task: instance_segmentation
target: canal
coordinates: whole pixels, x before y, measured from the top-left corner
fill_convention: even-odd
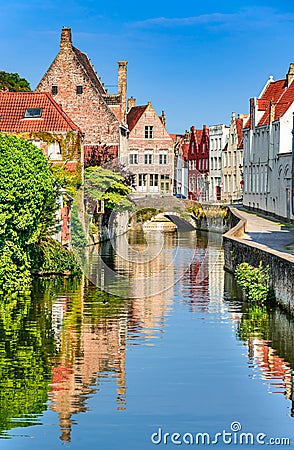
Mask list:
[[[294,322],[277,307],[264,308],[251,306],[242,301],[231,275],[224,272],[221,235],[190,232],[179,234],[148,234],[132,233],[101,246],[89,248],[84,265],[85,275],[74,279],[57,278],[36,280],[31,297],[5,299],[0,306],[0,448],[6,450],[31,450],[68,448],[74,450],[144,450],[193,446],[226,448],[230,446],[251,448],[265,444],[290,448],[294,443],[293,377],[294,359]]]

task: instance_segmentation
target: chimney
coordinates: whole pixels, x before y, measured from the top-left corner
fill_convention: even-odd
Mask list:
[[[136,99],[132,97],[131,96],[128,100],[128,110],[129,112],[132,107],[136,107]]]
[[[122,119],[125,123],[126,121],[126,116],[127,86],[127,61],[119,61],[118,64],[118,93],[121,97],[121,101]]]
[[[65,27],[63,27],[61,33],[60,47],[60,51],[71,49],[72,49],[72,39],[71,28]]]
[[[272,101],[270,101],[270,110],[269,119],[269,123],[272,124],[275,119],[275,103]]]
[[[289,86],[292,81],[294,77],[294,63],[290,63],[290,65],[287,75],[287,87],[289,87]]]

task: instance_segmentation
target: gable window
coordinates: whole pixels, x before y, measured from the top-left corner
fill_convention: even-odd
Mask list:
[[[80,95],[81,94],[83,93],[83,89],[81,85],[77,86],[76,87],[76,94]]]
[[[129,163],[132,165],[138,164],[138,151],[131,151],[129,157]]]
[[[154,135],[153,137],[153,126],[152,126],[148,125],[150,126],[145,126],[145,139],[153,139]]]
[[[55,85],[53,85],[51,91],[52,95],[57,95],[58,91],[58,87]]]
[[[42,115],[42,108],[27,108],[25,112],[24,118],[40,118]]]
[[[162,165],[166,165],[168,162],[168,154],[167,150],[160,150],[159,153],[159,164]]]
[[[151,151],[145,151],[144,158],[144,164],[152,164],[153,162],[153,152]]]

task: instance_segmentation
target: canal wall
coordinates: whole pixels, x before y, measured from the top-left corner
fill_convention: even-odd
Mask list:
[[[100,215],[97,225],[97,232],[91,233],[90,238],[92,242],[90,244],[97,244],[101,242],[109,240],[116,236],[124,235],[128,230],[129,221],[130,217],[130,211],[125,211],[123,212],[113,212],[110,217],[108,221],[107,225],[105,225],[104,220],[104,214]]]
[[[227,232],[227,231],[235,226],[237,222],[227,206],[212,204],[206,204],[202,203],[200,206],[200,203],[197,209],[197,206],[191,215],[192,219],[193,218],[195,226],[197,230],[202,231],[213,232],[222,234]]]
[[[224,265],[225,269],[233,273],[238,265],[245,262],[257,268],[261,260],[264,267],[269,266],[270,283],[274,293],[277,302],[286,307],[290,310],[294,311],[294,257],[293,255],[280,252],[262,244],[242,239],[246,229],[246,220],[239,215],[237,210],[230,207],[231,220],[232,228],[224,234],[223,238],[224,248]]]

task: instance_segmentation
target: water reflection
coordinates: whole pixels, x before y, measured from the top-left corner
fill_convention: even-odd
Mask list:
[[[248,364],[252,371],[251,375],[252,379],[259,378],[263,380],[267,387],[268,392],[272,394],[281,394],[291,401],[291,408],[290,416],[294,416],[293,374],[294,364],[294,326],[293,317],[283,311],[278,307],[250,304],[243,303],[242,315],[238,324],[237,333],[237,337],[242,341],[246,342],[248,350]],[[240,296],[240,293],[236,287],[234,281],[231,276],[227,274],[227,288],[229,284],[231,299],[234,293]]]
[[[24,427],[43,422],[42,414],[48,407],[58,416],[60,439],[64,442],[71,442],[73,425],[79,421],[78,414],[87,412],[92,398],[103,394],[110,384],[113,388],[106,401],[122,416],[128,409],[128,349],[154,345],[166,331],[171,318],[181,309],[190,316],[206,320],[206,327],[211,323],[214,328],[229,324],[238,339],[246,345],[248,362],[252,379],[261,379],[267,385],[269,392],[282,394],[292,402],[291,414],[293,415],[294,324],[292,319],[277,308],[253,308],[243,302],[231,276],[223,273],[223,258],[220,235],[187,233],[182,235],[167,235],[164,241],[164,258],[154,261],[145,272],[131,261],[121,257],[111,250],[108,242],[99,248],[100,254],[116,273],[130,275],[129,298],[124,299],[103,291],[85,278],[36,280],[32,296],[27,298],[14,298],[1,303],[0,316],[0,428],[4,437],[4,432],[15,427]],[[164,266],[162,280],[177,281],[181,269],[183,277],[167,291],[153,296],[143,295],[142,286],[132,281],[156,274],[159,283],[161,271]],[[96,249],[89,250],[89,271],[101,282],[103,276]],[[136,251],[144,251],[146,245],[145,236],[130,234],[127,243]],[[168,351],[176,358],[181,358],[177,345],[177,337]],[[186,258],[195,257],[184,272]],[[125,241],[117,244],[117,249],[125,247]],[[195,364],[201,365],[201,359],[197,356]],[[175,245],[182,250],[174,254]],[[153,356],[146,353],[147,363]],[[111,281],[114,285],[120,281],[116,279]],[[207,355],[204,350],[203,357],[207,362]],[[155,368],[159,372],[164,369],[159,366]]]

